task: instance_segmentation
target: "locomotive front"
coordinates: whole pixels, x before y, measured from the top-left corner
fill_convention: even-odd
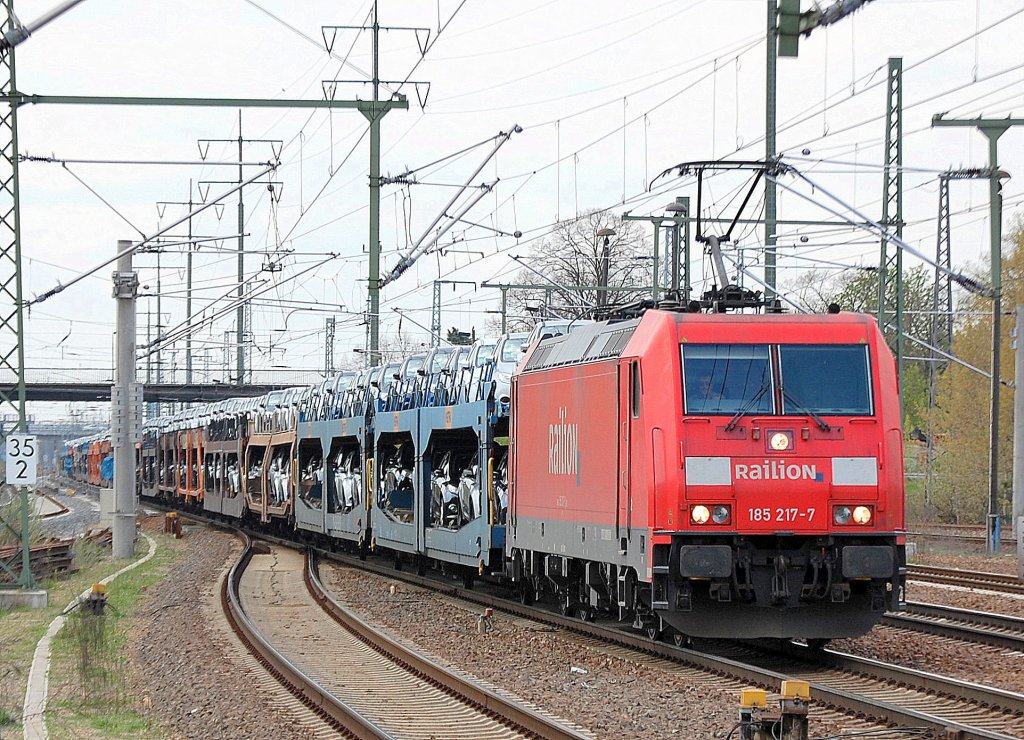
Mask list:
[[[656,529],[653,567],[655,600],[663,619],[684,634],[823,639],[864,634],[886,611],[902,606],[905,574],[902,437],[895,363],[874,321],[865,315],[842,314],[834,316],[764,317],[679,316],[672,368],[676,368],[682,415],[675,414],[681,461],[681,484],[658,492]]]

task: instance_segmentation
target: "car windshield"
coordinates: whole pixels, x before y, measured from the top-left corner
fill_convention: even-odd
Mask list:
[[[764,390],[771,385],[771,373],[768,346],[731,344],[699,345],[682,345],[685,405],[686,414],[733,414],[742,411],[746,413],[773,413],[773,395]]]
[[[379,382],[379,387],[382,391],[387,389],[394,383],[394,376],[398,371],[400,367],[398,364],[388,364],[383,370]]]
[[[500,362],[505,363],[517,363],[522,356],[521,349],[526,337],[507,337],[504,341],[502,345],[500,357]]]
[[[428,371],[430,375],[440,372],[447,364],[452,351],[453,350],[435,350],[432,356],[431,365]]]
[[[407,360],[403,377],[407,379],[415,377],[419,368],[422,367],[425,357],[423,356],[418,356],[414,357],[411,357]]]
[[[494,351],[496,344],[494,343],[490,343],[486,344],[482,344],[479,349],[476,359],[476,365],[483,365],[492,360]]]
[[[783,414],[814,413],[832,415],[868,415],[872,414],[871,403],[868,351],[865,345],[783,345],[779,347],[783,394]]]

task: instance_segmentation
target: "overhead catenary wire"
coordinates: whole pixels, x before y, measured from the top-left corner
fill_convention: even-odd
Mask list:
[[[769,175],[767,177],[785,190],[860,228],[871,232],[898,245],[902,249],[941,271],[969,291],[983,295],[989,295],[991,291],[973,278],[945,267],[887,230],[856,207],[849,204],[826,189],[820,184],[794,168],[789,168],[790,173],[794,174],[816,190],[820,191],[861,219],[864,223],[857,223],[844,214],[780,181],[777,176]]]
[[[343,165],[350,158],[369,130],[368,124],[352,148],[347,154],[341,165],[331,171],[324,184],[307,207],[302,210],[284,238],[278,240],[278,245],[287,241],[304,217],[308,213],[323,194],[333,178]],[[433,47],[442,34],[465,4],[466,0],[462,0],[449,17],[443,26],[439,28],[438,33],[433,42],[416,63],[395,91],[396,94],[408,81],[425,56],[426,51]]]
[[[304,235],[303,234],[299,234],[297,229],[291,236],[291,238],[298,238]],[[351,258],[354,259],[365,259],[365,255],[360,255],[358,254]],[[306,219],[303,223],[308,226],[309,219]],[[538,182],[534,179],[533,185],[535,186]],[[307,152],[312,148],[307,147]],[[285,239],[281,239],[280,242],[286,241]],[[331,209],[335,208],[334,207],[332,202]],[[504,195],[504,190],[500,192]],[[519,204],[522,205],[522,200]],[[341,209],[337,209],[336,212]],[[859,202],[855,200],[854,202]]]
[[[210,202],[200,205],[184,217],[159,230],[150,236],[143,235],[143,239],[135,243],[94,267],[78,275],[65,284],[60,284],[24,304],[25,307],[33,306],[46,300],[63,291],[128,254],[132,254],[143,246],[206,210],[230,195],[276,169],[276,165],[272,165],[251,178],[228,190]]]
[[[185,337],[202,327],[211,323],[218,318],[236,309],[239,305],[272,289],[294,280],[318,268],[336,256],[332,256],[308,267],[283,280],[270,283],[253,289],[214,311],[208,316],[203,316],[197,321],[192,317],[191,323],[183,322],[140,348],[148,350],[137,358],[142,359],[160,350],[167,345]]]

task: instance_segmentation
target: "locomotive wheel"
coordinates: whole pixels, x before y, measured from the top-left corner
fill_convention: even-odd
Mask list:
[[[395,553],[393,561],[394,569],[399,571],[402,570],[402,561],[400,553]]]
[[[462,579],[463,587],[467,590],[471,590],[474,586],[474,580],[475,582],[473,571],[468,570],[463,573]]]

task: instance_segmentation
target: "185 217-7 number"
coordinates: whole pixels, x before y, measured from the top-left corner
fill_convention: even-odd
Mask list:
[[[776,523],[799,522],[812,522],[816,511],[814,507],[801,508],[797,507],[756,507],[748,509],[748,516],[751,522],[771,522]]]

